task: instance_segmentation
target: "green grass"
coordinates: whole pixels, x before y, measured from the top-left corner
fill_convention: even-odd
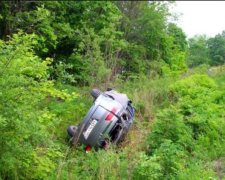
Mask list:
[[[224,74],[214,76],[208,79],[207,74],[198,76],[199,72],[193,72],[180,78],[169,78],[150,79],[144,78],[137,80],[119,83],[118,82],[113,85],[119,91],[127,94],[133,102],[136,109],[136,114],[134,123],[125,140],[117,147],[112,147],[108,150],[91,151],[90,153],[85,153],[83,145],[75,148],[70,148],[65,140],[66,136],[66,129],[68,125],[80,123],[82,119],[92,104],[92,98],[89,93],[91,89],[90,87],[78,88],[66,85],[57,86],[60,89],[67,89],[68,93],[76,92],[79,95],[74,101],[65,101],[55,100],[48,103],[49,109],[60,118],[60,122],[57,128],[55,141],[61,144],[61,150],[64,156],[58,160],[56,170],[48,179],[200,179],[216,179],[224,177],[225,173],[224,156],[225,148],[221,142],[225,136],[218,134],[218,126],[222,127],[223,111],[220,107],[224,107],[224,101],[214,101],[219,96],[224,97],[222,93],[224,88]],[[195,113],[196,119],[192,119],[189,113]],[[212,121],[211,117],[217,119],[217,121]]]

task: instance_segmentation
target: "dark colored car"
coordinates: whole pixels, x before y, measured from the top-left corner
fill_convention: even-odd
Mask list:
[[[86,145],[86,150],[90,150],[92,147],[97,148],[105,148],[109,143],[116,144],[122,141],[124,137],[128,131],[134,119],[134,109],[131,102],[128,98],[126,94],[122,94],[114,90],[110,89],[104,92],[97,89],[93,89],[91,93],[95,100],[93,104],[81,123],[77,126],[69,126],[67,130],[69,136],[73,144],[80,143]]]

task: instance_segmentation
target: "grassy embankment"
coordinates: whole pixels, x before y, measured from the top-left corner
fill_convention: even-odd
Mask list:
[[[125,141],[118,147],[113,147],[107,151],[102,150],[85,154],[82,147],[75,149],[69,149],[65,141],[66,129],[69,124],[76,124],[81,120],[92,103],[92,99],[89,94],[90,88],[76,89],[69,87],[70,91],[75,91],[80,95],[75,102],[66,103],[60,102],[52,102],[50,106],[54,112],[61,116],[62,121],[58,130],[59,133],[57,138],[60,142],[66,153],[64,158],[59,164],[57,175],[58,179],[68,178],[101,179],[110,178],[114,179],[131,178],[141,179],[143,178],[158,179],[163,177],[168,178],[175,178],[198,177],[207,178],[211,177],[220,178],[224,176],[224,145],[221,145],[225,137],[219,126],[223,127],[224,109],[224,95],[223,91],[225,86],[224,73],[222,67],[212,70],[209,78],[206,70],[197,69],[178,78],[170,78],[170,77],[152,80],[143,79],[138,81],[122,83],[114,83],[115,88],[127,94],[133,101],[136,108],[136,114],[135,121]],[[211,150],[210,143],[215,143]],[[223,100],[217,102],[218,97]],[[195,169],[198,173],[193,173]],[[194,96],[189,98],[190,94]],[[204,100],[206,104],[202,104]]]

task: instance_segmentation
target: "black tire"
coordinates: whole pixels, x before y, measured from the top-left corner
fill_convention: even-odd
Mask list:
[[[116,145],[120,143],[123,139],[124,135],[122,127],[117,133],[115,138],[112,143]]]
[[[102,92],[98,89],[93,89],[91,92],[92,97],[96,99]]]
[[[77,126],[70,126],[67,128],[67,132],[70,137],[73,137],[78,128]]]

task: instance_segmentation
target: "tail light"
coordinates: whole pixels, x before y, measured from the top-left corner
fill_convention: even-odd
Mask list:
[[[85,148],[86,153],[87,152],[90,152],[92,148],[90,145],[87,145]]]
[[[114,116],[114,115],[117,111],[117,108],[113,107],[115,108],[112,108],[111,112],[106,116],[105,120],[107,121],[111,121]]]

